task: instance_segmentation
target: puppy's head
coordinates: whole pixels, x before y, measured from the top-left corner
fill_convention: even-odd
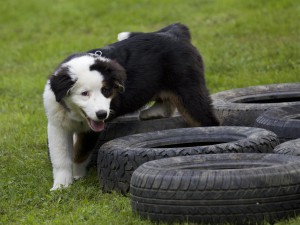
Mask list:
[[[104,129],[104,120],[109,117],[110,109],[110,102],[118,93],[124,91],[124,84],[126,77],[125,69],[115,61],[107,59],[103,57],[97,57],[87,54],[81,54],[65,61],[57,68],[55,72],[50,78],[50,86],[55,96],[57,102],[62,103],[69,111],[73,119],[79,121],[86,121],[93,131],[100,131]]]

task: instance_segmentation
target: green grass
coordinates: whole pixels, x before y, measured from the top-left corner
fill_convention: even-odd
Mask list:
[[[24,1],[12,0],[4,0],[0,9],[0,134],[0,224],[152,224],[148,221],[143,221],[131,212],[129,198],[114,193],[110,194],[100,192],[95,168],[91,169],[87,178],[76,182],[68,189],[56,192],[49,192],[52,182],[51,165],[48,160],[46,145],[46,121],[42,101],[42,93],[47,77],[62,59],[74,52],[100,47],[115,41],[117,34],[122,31],[152,31],[174,22],[182,22],[190,27],[194,43],[202,53],[206,66],[206,80],[211,93],[223,90],[252,85],[300,81],[299,67],[300,63],[300,31],[299,27],[300,4],[294,0],[243,1],[239,0],[160,0],[122,1],[93,0],[89,1],[77,0],[28,0]],[[300,224],[300,217],[277,224]]]

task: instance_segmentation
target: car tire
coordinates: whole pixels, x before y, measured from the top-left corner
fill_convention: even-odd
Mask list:
[[[270,109],[298,104],[300,103],[300,83],[285,83],[281,84],[274,84],[268,85],[254,86],[224,91],[212,95],[213,103],[216,115],[222,125],[235,126],[253,126],[257,117],[261,115],[264,112]]]
[[[173,222],[191,222],[207,224],[260,224],[266,220],[270,223],[300,214],[300,160],[292,156],[275,154],[254,154],[223,154],[176,157],[148,162],[139,167],[133,174],[131,182],[130,193],[131,203],[133,212],[137,213],[143,218],[149,218],[154,221]]]
[[[104,144],[100,149],[98,155],[98,163],[97,167],[100,184],[101,189],[108,192],[114,190],[126,194],[129,190],[131,177],[134,170],[144,163],[152,160],[177,156],[195,155],[202,154],[229,153],[251,153],[258,152],[262,153],[273,152],[274,147],[278,145],[279,141],[274,133],[263,129],[250,127],[199,127],[195,128],[185,128],[159,131],[133,135],[118,138]]]
[[[281,154],[285,154],[289,155],[300,156],[300,138],[298,139],[297,139],[285,142],[279,145],[274,148],[274,153]]]
[[[97,136],[97,143],[95,149],[91,158],[90,166],[94,166],[97,165],[98,151],[101,146],[105,143],[114,139],[125,136],[135,134],[155,131],[188,127],[187,123],[183,119],[178,113],[171,117],[158,119],[144,120],[140,120],[138,112],[133,114],[130,114],[119,117],[110,122],[106,123],[105,128],[102,132],[96,134]]]
[[[269,110],[265,112],[257,118],[254,126],[257,127],[263,128],[271,131],[277,134],[278,137],[281,142],[285,142],[294,139],[300,138],[300,104],[298,105],[291,106],[289,107],[285,107]]]

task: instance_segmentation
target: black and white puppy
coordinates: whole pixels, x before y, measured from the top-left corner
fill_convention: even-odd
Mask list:
[[[150,101],[157,101],[152,107],[141,112],[140,119],[147,119],[171,116],[176,108],[190,126],[215,126],[219,124],[213,112],[210,97],[205,84],[203,61],[197,49],[191,44],[189,31],[187,27],[181,24],[172,24],[156,32],[148,33],[135,33],[123,32],[118,35],[119,41],[103,48],[93,50],[83,53],[73,54],[63,61],[49,78],[45,87],[43,97],[45,110],[48,120],[48,146],[53,169],[54,183],[51,190],[67,187],[75,180],[86,175],[86,166],[89,160],[89,156],[94,146],[96,138],[93,132],[101,132],[104,128],[104,121],[138,110]]]

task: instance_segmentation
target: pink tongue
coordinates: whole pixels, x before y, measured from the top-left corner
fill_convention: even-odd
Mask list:
[[[89,119],[89,124],[91,128],[93,131],[98,132],[102,131],[104,128],[104,122],[102,121],[96,121]]]

